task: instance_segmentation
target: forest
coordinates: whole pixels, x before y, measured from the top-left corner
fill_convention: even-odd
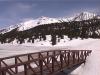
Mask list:
[[[25,42],[25,39],[29,38],[27,39],[29,39],[28,42],[30,42],[34,43],[34,40],[39,39],[40,41],[42,40],[46,40],[46,38],[47,40],[46,35],[51,35],[51,39],[52,45],[55,45],[57,41],[57,38],[62,39],[64,39],[64,35],[68,36],[68,39],[69,37],[71,41],[74,38],[78,39],[76,38],[80,37],[81,39],[94,38],[100,38],[100,19],[88,19],[90,20],[76,21],[67,22],[57,23],[45,24],[37,26],[33,28],[23,31],[18,31],[18,28],[16,28],[9,32],[2,34],[0,34],[0,41],[2,44],[5,43],[9,43],[15,40],[16,38],[18,43],[19,42],[21,44]]]

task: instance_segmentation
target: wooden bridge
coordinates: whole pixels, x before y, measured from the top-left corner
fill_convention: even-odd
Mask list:
[[[19,55],[13,56],[2,58],[0,58],[0,75],[55,75],[55,73],[62,71],[66,68],[68,69],[69,68],[73,68],[73,66],[83,64],[81,63],[85,63],[86,57],[89,56],[90,52],[91,54],[91,50],[50,50],[52,51],[47,51],[32,53]]]

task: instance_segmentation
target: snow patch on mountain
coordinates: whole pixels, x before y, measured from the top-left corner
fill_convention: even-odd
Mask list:
[[[30,20],[20,24],[22,25],[17,29],[20,31],[26,30],[34,27],[39,25],[46,24],[55,23],[59,22],[59,20],[55,18],[51,18],[42,16],[42,17],[39,18],[34,20]]]
[[[10,31],[16,28],[18,28],[18,31],[22,31],[27,30],[31,28],[35,27],[39,25],[46,24],[56,23],[65,22],[78,21],[86,20],[94,18],[96,18],[100,19],[100,16],[97,15],[93,13],[85,12],[81,12],[83,13],[80,13],[74,16],[67,18],[69,17],[57,18],[51,18],[42,16],[42,17],[35,19],[31,19],[18,24],[14,25],[11,26],[0,30],[0,33],[5,33]]]
[[[77,16],[73,18],[73,20],[78,21],[86,20],[91,19],[96,17],[96,14],[88,12],[82,12],[82,13],[75,15]]]
[[[0,32],[1,33],[3,34],[9,32],[14,29],[19,27],[21,25],[19,24],[15,24],[17,25],[12,25],[8,27],[1,29]]]

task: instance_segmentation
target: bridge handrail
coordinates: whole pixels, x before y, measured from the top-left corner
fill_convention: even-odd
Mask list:
[[[73,60],[73,63],[75,59],[76,61],[75,54],[77,55],[78,52],[78,56],[79,56],[77,60],[79,60],[79,58],[82,58],[82,63],[83,62],[84,62],[86,58],[89,54],[90,52],[91,54],[92,50],[52,50],[50,51],[46,51],[31,53],[25,54],[12,56],[8,57],[1,58],[0,61],[0,72],[3,71],[5,71],[9,69],[11,70],[11,68],[15,68],[19,66],[22,66],[23,64],[23,66],[31,63],[35,61],[39,61],[38,62],[43,60],[46,59],[50,58],[51,57],[52,58],[57,56],[58,55],[62,56],[63,55],[67,53],[68,55],[69,53],[68,60],[71,56]],[[14,57],[14,62],[16,62],[18,63],[11,64],[9,65],[5,63],[5,60],[9,59],[13,59]],[[27,56],[27,61],[22,61],[20,58],[20,57],[25,57],[23,56]],[[34,58],[30,59],[32,55],[33,55],[36,54],[38,55],[36,59]],[[3,68],[1,64],[2,62],[5,66]],[[21,61],[18,62],[18,60],[20,59]],[[70,57],[71,52],[72,54]],[[51,55],[50,53],[51,51]],[[79,54],[80,52],[80,56]],[[82,54],[82,57],[81,56]],[[60,60],[61,62],[61,59]],[[69,63],[69,60],[68,61]]]
[[[34,53],[21,54],[11,56],[7,57],[0,58],[0,60],[3,60],[11,58],[20,57],[30,55],[36,54],[40,53],[40,52],[34,52]],[[79,51],[86,51],[91,52],[92,50],[50,50],[52,51],[48,50],[50,51],[40,51],[42,52],[41,53],[47,52],[60,51],[66,51],[70,52],[71,51],[71,52],[74,51],[72,52],[76,51],[74,52]]]

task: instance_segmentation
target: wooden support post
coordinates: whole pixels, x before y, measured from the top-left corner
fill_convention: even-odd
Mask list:
[[[73,56],[73,64],[75,64],[75,52],[72,52]]]
[[[2,75],[1,66],[1,58],[0,61],[0,75]]]
[[[0,58],[0,75],[6,75],[6,71],[2,71],[1,68],[2,70],[2,65],[1,64],[2,60]]]
[[[81,55],[82,61],[84,61],[83,56],[84,58],[83,54],[83,51],[81,51]]]
[[[79,56],[80,51],[78,51],[78,62],[80,62],[80,54]]]
[[[6,71],[2,71],[1,70],[0,75],[6,75],[5,72]]]
[[[24,75],[28,75],[27,72],[28,74],[27,69],[28,71],[27,66],[25,63],[24,68]]]
[[[49,57],[47,57],[47,64],[49,64]],[[49,56],[49,52],[47,50],[47,56]]]
[[[66,58],[66,50],[64,51],[65,53],[65,60]]]
[[[2,71],[1,75],[6,75],[6,71]]]
[[[40,71],[40,75],[43,75],[43,61],[41,60],[39,60]]]
[[[63,66],[63,60],[62,51],[60,51],[60,63],[61,67],[60,69],[62,72]]]
[[[54,68],[55,58],[54,60],[55,56],[55,51],[53,51],[52,60],[52,73],[54,72]]]
[[[44,58],[41,57],[41,53],[39,53],[39,61],[40,71],[40,75],[43,75],[43,63],[42,59]]]
[[[16,75],[18,72],[18,67],[16,65],[15,70]],[[15,66],[18,62],[17,61],[17,57],[15,57]]]
[[[86,58],[88,55],[88,51],[86,51]]]
[[[66,55],[66,50],[63,52],[65,52],[65,56],[63,57],[66,59],[64,59],[67,67],[67,55],[66,57],[67,53]]]
[[[89,54],[93,51],[90,50],[88,51],[87,52],[87,56],[89,56]]]
[[[89,50],[87,53],[87,56],[89,56]]]
[[[30,55],[28,55],[28,61],[30,61]]]
[[[68,67],[70,63],[70,52],[69,50],[67,57],[68,55]]]
[[[84,54],[85,58],[85,61],[87,56],[86,51],[85,50]]]
[[[52,55],[52,74],[54,71],[54,57]]]
[[[30,55],[28,53],[28,61],[30,61]],[[29,66],[26,67],[29,69]],[[29,64],[30,66],[30,63]]]

